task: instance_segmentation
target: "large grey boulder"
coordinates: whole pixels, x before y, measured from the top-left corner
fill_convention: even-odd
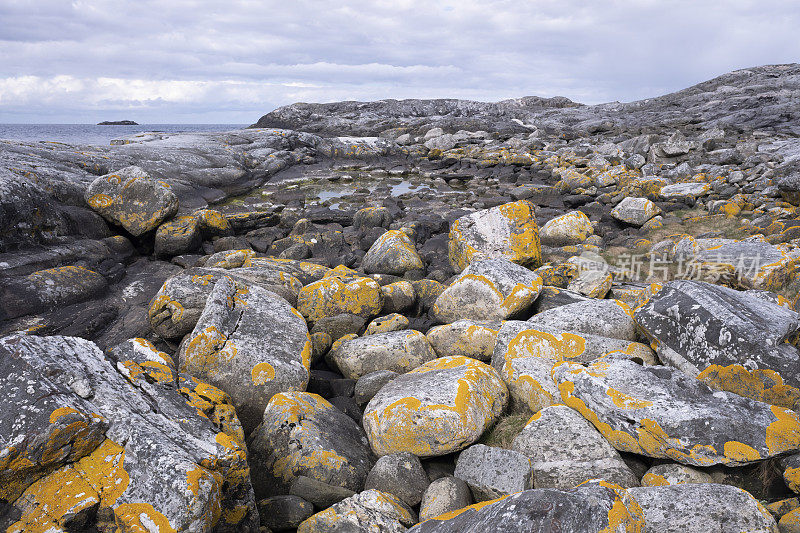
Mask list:
[[[637,486],[638,480],[619,454],[599,432],[584,418],[578,412],[563,405],[554,405],[544,408],[535,414],[513,441],[512,448],[528,457],[531,463],[535,488],[553,488],[567,490],[591,479],[601,479],[625,488]]]
[[[788,409],[770,405],[724,391],[714,391],[702,382],[671,367],[657,366],[641,366],[630,360],[607,359],[586,365],[565,362],[554,369],[553,376],[559,387],[563,402],[579,412],[596,427],[617,450],[653,457],[671,459],[682,464],[701,466],[720,464],[735,466],[800,451],[800,417]]]
[[[792,408],[800,398],[800,352],[785,340],[799,328],[798,314],[791,310],[748,293],[702,282],[679,280],[668,283],[643,306],[636,311],[636,321],[656,345],[659,359],[716,388],[732,392],[757,400]]]
[[[533,488],[534,482],[534,475],[529,458],[520,452],[487,446],[480,444],[476,444],[467,448],[460,453],[457,460],[454,477],[461,479],[468,484],[476,502],[492,500],[507,495]]]
[[[65,531],[73,528],[100,529],[195,531],[258,531],[258,516],[248,473],[247,450],[229,398],[221,390],[174,371],[171,357],[138,340],[118,350],[116,368],[91,341],[70,337],[43,337],[16,335],[0,339],[0,461],[0,499],[8,503],[17,522],[10,525],[12,531]]]
[[[652,487],[630,488],[627,493],[640,505],[644,515],[643,533],[704,533],[714,531],[760,533],[778,533],[778,527],[770,513],[752,496],[743,490],[732,486],[708,483]]]
[[[504,258],[497,258],[485,260],[473,261],[438,297],[430,312],[431,316],[441,323],[450,323],[462,319],[498,321],[513,317],[527,311],[536,299],[542,286],[542,280],[537,274]]]
[[[488,427],[492,425],[503,412],[508,402],[507,388],[493,368],[476,360],[463,357],[447,357],[432,360],[413,370],[390,381],[370,400],[364,411],[363,424],[373,450],[380,456],[406,451],[420,457],[440,456],[463,449],[477,440]]]
[[[500,321],[477,321],[464,319],[432,328],[428,332],[426,336],[439,357],[462,356],[474,358],[485,362],[490,360],[501,325]]]
[[[591,300],[569,304],[543,311],[530,318],[528,322],[534,325],[631,341],[636,341],[636,324],[632,310],[628,305],[618,300],[611,299]]]
[[[157,228],[162,222],[175,214],[178,209],[178,199],[167,183],[150,177],[145,170],[135,166],[131,166],[109,174],[96,178],[86,190],[85,198],[89,206],[109,221],[122,227],[134,236],[139,236]]]
[[[552,489],[534,489],[521,492],[491,502],[473,505],[462,510],[428,520],[412,528],[408,533],[505,533],[511,531],[553,531],[556,526],[560,531],[580,533],[595,533],[603,531],[628,532],[639,531],[645,525],[640,507],[625,490],[603,482],[591,482],[567,491]]]
[[[351,418],[318,395],[304,392],[287,392],[274,395],[265,409],[262,423],[249,436],[248,447],[251,455],[250,460],[255,467],[252,473],[256,494],[268,496],[287,493],[294,479],[304,476],[320,482],[354,491],[360,491],[375,461],[363,430]]]
[[[535,217],[535,205],[525,200],[520,200],[463,216],[452,223],[449,235],[449,258],[451,265],[456,272],[460,272],[474,261],[502,257],[523,266],[538,267],[541,263],[541,253],[538,229]]]
[[[213,384],[231,395],[242,423],[248,432],[261,422],[264,409],[272,396],[279,392],[305,390],[309,380],[312,344],[305,321],[285,300],[258,286],[237,283],[229,277],[222,277],[214,286],[193,331],[184,338],[179,351],[181,370]]]
[[[367,374],[382,370],[389,370],[400,373],[405,373],[427,362],[436,358],[436,354],[424,334],[413,330],[403,330],[376,334],[356,338],[344,337],[335,343],[328,355],[346,378],[357,379]]]

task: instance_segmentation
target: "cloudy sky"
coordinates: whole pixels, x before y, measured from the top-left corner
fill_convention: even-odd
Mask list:
[[[317,102],[357,99],[456,97],[491,101],[526,95],[563,95],[583,103],[636,100],[671,92],[737,68],[800,60],[800,11],[795,0],[339,0],[135,0],[0,0],[0,122],[91,123],[107,119],[131,119],[143,123],[251,123],[273,108],[298,101]]]

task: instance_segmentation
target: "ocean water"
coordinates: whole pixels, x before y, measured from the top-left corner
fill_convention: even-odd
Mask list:
[[[11,140],[31,142],[48,141],[55,141],[69,144],[84,145],[108,146],[112,140],[126,138],[143,132],[156,131],[171,133],[180,132],[213,132],[234,130],[243,128],[247,126],[242,124],[145,124],[134,126],[100,126],[92,124],[0,124],[0,140]]]

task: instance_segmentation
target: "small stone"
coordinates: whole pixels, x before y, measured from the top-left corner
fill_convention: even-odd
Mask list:
[[[410,321],[404,316],[397,313],[392,313],[392,314],[374,319],[367,327],[364,335],[371,335],[379,333],[385,333],[407,329]]]
[[[400,374],[390,370],[380,370],[366,374],[358,379],[355,386],[354,398],[359,405],[366,405],[384,385],[396,378]]]
[[[365,490],[375,489],[385,493],[390,493],[398,497],[411,507],[415,506],[420,503],[423,494],[430,484],[428,477],[422,465],[416,456],[408,452],[402,452],[383,456],[377,461],[367,477],[364,487]]]
[[[434,517],[462,509],[470,505],[473,501],[469,485],[462,480],[451,476],[446,476],[435,480],[428,487],[422,497],[419,517],[421,522]]]

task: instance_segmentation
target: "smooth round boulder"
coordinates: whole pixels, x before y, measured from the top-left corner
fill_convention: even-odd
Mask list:
[[[390,230],[379,237],[372,245],[362,259],[362,266],[365,272],[369,274],[375,273],[396,275],[401,276],[409,271],[424,269],[424,264],[411,240],[407,234],[399,230]]]
[[[428,487],[422,497],[419,516],[421,522],[434,517],[462,509],[468,506],[473,502],[471,492],[469,487],[463,480],[450,476],[445,476],[433,481]]]
[[[375,461],[363,430],[348,416],[317,394],[302,392],[287,392],[274,395],[264,412],[263,421],[253,432],[248,441],[251,464],[258,465],[250,471],[257,496],[269,496],[288,493],[293,479],[303,476],[325,483],[355,491],[361,490],[364,482]]]
[[[469,357],[486,362],[491,359],[497,337],[501,326],[501,322],[466,320],[459,320],[451,323],[431,328],[426,335],[430,343],[439,357],[460,356]]]
[[[364,486],[365,490],[374,489],[395,495],[410,507],[414,507],[421,502],[423,494],[430,484],[428,477],[419,459],[407,451],[380,457],[368,475]]]
[[[585,241],[588,237],[594,233],[594,230],[590,220],[585,214],[579,211],[572,211],[552,219],[546,223],[540,229],[541,244],[558,246],[579,244]]]
[[[344,376],[350,379],[358,379],[362,376],[380,370],[389,370],[400,373],[405,373],[437,357],[424,334],[413,330],[401,330],[353,338],[345,337],[334,343],[328,355],[328,359],[334,362]]]
[[[371,335],[379,333],[384,333],[408,329],[409,321],[405,316],[397,313],[393,313],[382,317],[375,318],[366,328],[364,335]]]
[[[363,424],[373,450],[380,456],[406,451],[420,457],[440,456],[460,450],[475,442],[483,433],[503,412],[508,402],[508,390],[494,368],[475,360],[463,357],[447,357],[433,360],[389,382],[374,396],[365,409]]]

